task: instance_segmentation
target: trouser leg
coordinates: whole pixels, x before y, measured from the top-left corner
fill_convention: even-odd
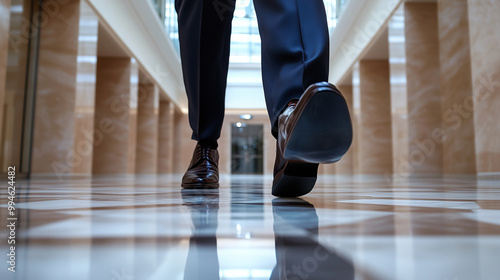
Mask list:
[[[235,0],[176,0],[176,8],[178,15],[180,47],[184,80],[189,106],[189,122],[193,131],[192,139],[214,146],[218,145],[217,140],[220,136],[224,116],[225,94],[228,68],[231,26],[234,10]]]
[[[262,74],[267,107],[272,126],[272,134],[277,138],[277,118],[289,101],[299,98],[307,87],[314,83],[328,80],[329,60],[329,36],[325,8],[322,0],[254,0],[261,38],[262,46]]]

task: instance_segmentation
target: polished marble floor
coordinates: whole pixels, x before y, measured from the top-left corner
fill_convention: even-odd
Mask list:
[[[34,279],[38,280],[81,279],[131,280],[136,279],[290,279],[426,279],[455,280],[500,279],[500,178],[477,178],[465,177],[446,178],[394,179],[382,177],[321,176],[312,193],[297,199],[279,199],[270,194],[271,176],[223,176],[220,190],[180,190],[178,176],[140,176],[136,177],[99,177],[91,179],[67,179],[62,181],[47,179],[17,180],[16,273],[9,272],[6,253],[7,227],[2,224],[0,241],[2,260],[0,279]],[[6,192],[2,191],[2,223],[7,224]]]

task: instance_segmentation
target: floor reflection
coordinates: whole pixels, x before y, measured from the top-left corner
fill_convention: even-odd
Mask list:
[[[384,177],[320,176],[314,191],[301,199],[279,199],[270,194],[271,176],[224,176],[219,190],[181,190],[178,176],[148,176],[124,177],[110,176],[87,179],[37,179],[16,181],[17,191],[16,274],[0,269],[0,280],[67,280],[163,280],[202,279],[207,280],[332,279],[389,280],[498,279],[500,268],[497,264],[500,248],[500,179],[457,178],[425,178],[390,180]],[[5,238],[9,233],[5,225],[0,227],[0,250],[5,265],[7,251]],[[0,220],[6,221],[6,197],[0,197]]]
[[[274,223],[275,246],[277,263],[270,278],[274,280],[289,279],[326,279],[334,279],[343,280],[354,279],[354,268],[352,263],[319,243],[317,240],[318,236],[318,218],[314,205],[307,202],[299,198],[295,199],[276,199],[272,200]],[[290,235],[290,228],[296,228],[301,229],[306,233],[302,236]]]
[[[187,206],[191,213],[191,218],[194,227],[192,235],[189,240],[189,247],[186,265],[184,271],[184,279],[219,279],[219,263],[217,251],[217,243],[216,232],[218,225],[217,217],[219,208],[219,190],[185,190],[180,191],[182,192],[183,205]]]
[[[314,205],[300,198],[292,199],[276,199],[272,200],[274,240],[275,245],[276,264],[269,279],[276,280],[315,279],[319,280],[326,279],[354,279],[354,268],[352,263],[319,243],[318,238],[318,218]],[[184,273],[184,279],[188,280],[203,279],[219,279],[219,260],[217,252],[217,240],[216,233],[218,225],[219,195],[219,190],[182,190],[183,205],[189,208],[194,229],[189,241],[189,250]],[[258,215],[263,208],[263,203],[251,203],[245,207],[238,203],[240,198],[237,191],[233,191],[231,210],[240,213],[245,213],[249,218],[262,217]],[[257,191],[250,200],[259,199],[260,195]],[[235,185],[232,190],[237,190],[240,186]],[[256,211],[248,211],[252,209]]]

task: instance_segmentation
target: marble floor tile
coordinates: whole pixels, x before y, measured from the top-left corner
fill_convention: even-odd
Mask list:
[[[180,190],[180,176],[170,175],[160,176],[142,175],[138,176],[97,176],[92,179],[67,179],[62,181],[46,179],[18,180],[16,190],[16,273],[8,271],[8,256],[7,199],[5,192],[0,198],[2,226],[0,230],[3,267],[0,271],[0,279],[33,279],[37,280],[82,279],[130,280],[135,279],[339,279],[458,279],[499,279],[500,231],[500,178],[481,179],[470,177],[430,178],[395,180],[381,176],[320,176],[313,192],[300,198],[277,198],[269,194],[272,178],[267,176],[223,176],[219,190]]]

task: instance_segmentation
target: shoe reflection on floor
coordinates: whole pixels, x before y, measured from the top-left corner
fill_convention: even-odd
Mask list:
[[[182,194],[183,204],[187,206],[191,212],[191,217],[194,227],[192,235],[189,241],[189,249],[184,274],[184,279],[188,280],[201,279],[219,279],[219,264],[217,252],[217,243],[216,232],[218,224],[217,218],[219,206],[219,189],[182,189]]]
[[[275,238],[275,242],[276,258],[277,264],[272,273],[271,280],[278,280],[285,279],[289,280],[310,279],[354,279],[354,269],[352,263],[345,259],[337,255],[334,251],[323,246],[317,241],[318,235],[318,217],[315,209],[313,205],[299,198],[291,199],[278,199],[272,200],[274,222],[273,226]],[[305,235],[291,235],[292,229],[302,229]]]
[[[273,215],[274,220],[273,225],[275,239],[276,265],[272,272],[270,279],[275,280],[293,280],[312,279],[316,280],[329,279],[354,279],[354,268],[351,262],[339,256],[332,250],[321,245],[318,241],[318,217],[313,205],[299,198],[291,199],[283,199],[277,198],[272,201]],[[219,191],[211,189],[191,190],[183,189],[182,193],[183,203],[191,210],[191,216],[194,227],[193,233],[189,243],[189,249],[183,278],[187,280],[200,279],[219,279],[219,264],[217,252],[217,240],[216,235],[219,204]],[[302,233],[297,235],[298,230]]]

